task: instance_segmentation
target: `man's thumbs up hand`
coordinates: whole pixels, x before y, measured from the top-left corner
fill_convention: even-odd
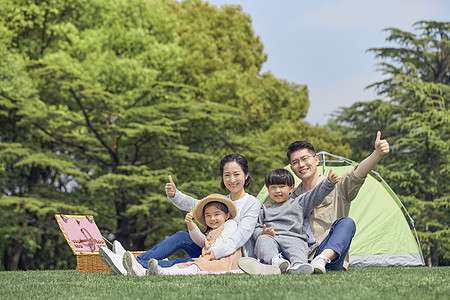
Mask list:
[[[388,153],[389,153],[389,144],[385,139],[381,140],[381,131],[378,131],[375,143],[375,150],[379,156],[383,156]]]

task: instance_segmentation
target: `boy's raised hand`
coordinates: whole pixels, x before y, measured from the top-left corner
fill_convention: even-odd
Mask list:
[[[389,153],[389,144],[385,139],[381,140],[381,131],[378,131],[375,143],[375,150],[379,156],[383,156],[388,153]]]
[[[185,223],[186,223],[189,230],[191,231],[195,229],[195,223],[193,221],[193,214],[192,207],[190,207],[189,212],[186,214],[185,219]]]
[[[273,206],[273,202],[269,201],[266,201],[264,204],[265,207],[269,207]]]
[[[168,176],[169,182],[170,183],[166,183],[165,188],[166,195],[170,197],[174,197],[176,192],[176,186],[173,181],[171,175]]]
[[[273,226],[269,228],[268,229],[264,223],[263,228],[262,234],[267,234],[273,236],[277,235],[276,234],[275,229],[274,231]]]
[[[328,176],[328,180],[333,183],[337,183],[339,180],[339,176],[330,169],[329,172]]]

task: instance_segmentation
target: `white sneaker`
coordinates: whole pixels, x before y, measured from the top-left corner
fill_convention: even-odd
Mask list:
[[[281,274],[281,271],[279,267],[272,265],[268,265],[260,263],[259,261],[253,258],[249,257],[243,257],[238,260],[238,265],[241,270],[248,274],[257,275],[277,275]]]
[[[280,268],[281,273],[286,273],[288,268],[289,268],[290,264],[288,260],[284,259],[282,259],[282,261],[278,264],[279,270]]]
[[[314,269],[311,265],[306,263],[307,264],[303,264],[292,267],[294,268],[289,268],[287,271],[287,273],[294,274],[309,274],[313,273]]]
[[[271,261],[272,265],[279,267],[281,273],[286,273],[286,272],[290,265],[289,261],[280,256],[274,256]]]
[[[124,255],[122,260],[123,266],[126,270],[127,271],[127,275],[134,276],[145,276],[146,270],[141,264],[139,264],[134,256],[130,251],[126,251]]]
[[[153,275],[161,275],[162,273],[162,268],[158,265],[158,261],[157,260],[152,258],[153,259],[150,259],[148,263],[146,275],[148,276]]]
[[[120,242],[116,240],[114,240],[112,247],[112,251],[117,254],[119,254],[122,258],[126,251]]]
[[[312,265],[314,269],[313,273],[316,274],[324,274],[326,273],[326,269],[325,268],[326,264],[331,262],[332,261],[323,255],[321,254],[317,256],[311,261],[311,265]]]
[[[119,275],[126,275],[127,273],[126,269],[123,267],[122,260],[122,256],[120,256],[114,253],[106,247],[103,247],[99,248],[99,255],[102,261],[111,269],[114,274]]]

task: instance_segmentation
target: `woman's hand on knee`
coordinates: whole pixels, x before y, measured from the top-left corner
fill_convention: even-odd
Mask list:
[[[202,256],[206,257],[211,261],[216,259],[215,256],[214,252],[210,249],[206,250],[205,250]]]

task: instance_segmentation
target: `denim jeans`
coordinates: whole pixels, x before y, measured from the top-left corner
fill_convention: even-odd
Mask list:
[[[149,260],[153,258],[158,260],[158,264],[162,267],[169,267],[175,264],[179,263],[183,263],[191,260],[200,256],[202,252],[202,248],[195,244],[190,237],[188,232],[184,231],[178,231],[178,232],[164,240],[151,249],[140,255],[136,259],[140,264],[146,268]],[[183,250],[190,258],[178,258],[174,260],[168,261],[163,259],[167,258],[179,250]]]
[[[349,250],[351,242],[356,230],[356,226],[354,221],[351,218],[345,217],[337,220],[333,223],[327,236],[322,242],[319,246],[316,251],[315,256],[317,256],[325,249],[330,249],[335,251],[339,256],[326,265],[326,270],[341,270],[346,256]]]

